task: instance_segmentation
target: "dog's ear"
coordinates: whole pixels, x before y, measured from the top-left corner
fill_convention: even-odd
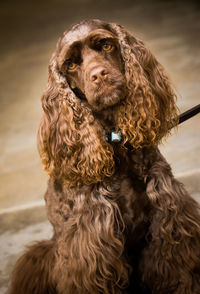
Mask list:
[[[176,96],[173,90],[170,82],[163,68],[142,41],[135,38],[122,27],[115,24],[110,24],[113,31],[118,36],[122,58],[124,62],[124,70],[126,78],[128,91],[129,92],[125,100],[123,101],[119,110],[119,120],[118,124],[121,129],[126,141],[130,142],[134,148],[141,148],[145,146],[153,146],[158,144],[164,136],[168,134],[173,126],[177,124],[177,117]]]
[[[114,166],[112,149],[104,137],[102,128],[95,121],[91,111],[85,101],[81,101],[73,92],[70,88],[65,77],[60,70],[57,62],[57,58],[58,53],[54,53],[50,61],[49,68],[48,86],[41,99],[44,113],[38,132],[38,148],[45,170],[50,176],[63,179],[68,185],[72,186],[82,184],[88,184],[100,181],[104,176],[110,176],[113,172]]]

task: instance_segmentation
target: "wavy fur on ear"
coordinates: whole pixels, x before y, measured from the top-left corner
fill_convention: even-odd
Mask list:
[[[136,150],[145,146],[154,146],[158,144],[164,136],[170,132],[170,127],[177,125],[177,108],[175,102],[176,96],[171,86],[171,84],[163,68],[142,41],[138,40],[130,34],[121,26],[114,23],[110,24],[110,28],[118,37],[121,49],[121,53],[124,63],[124,70],[127,82],[127,85],[129,92],[125,100],[123,100],[119,108],[118,117],[118,127],[121,129],[125,139],[125,142],[129,141]]]
[[[78,185],[83,183],[88,184],[100,181],[105,177],[112,175],[114,170],[113,159],[113,152],[111,146],[106,142],[102,127],[95,121],[91,111],[84,101],[80,101],[71,90],[65,78],[59,70],[57,63],[57,55],[59,51],[59,46],[57,46],[57,50],[53,55],[50,61],[49,70],[48,86],[42,97],[42,104],[44,113],[38,133],[38,147],[44,168],[50,176],[57,178],[63,178],[67,184],[71,186]]]

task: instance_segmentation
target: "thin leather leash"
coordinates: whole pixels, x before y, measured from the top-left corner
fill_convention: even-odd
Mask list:
[[[186,111],[180,115],[179,116],[178,124],[180,124],[185,121],[196,115],[200,112],[200,104],[199,104],[194,107]]]

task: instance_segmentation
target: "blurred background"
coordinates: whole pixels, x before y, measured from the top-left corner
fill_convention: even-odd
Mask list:
[[[10,272],[16,259],[24,249],[25,244],[33,240],[37,240],[51,236],[51,228],[46,219],[43,197],[47,184],[47,178],[42,169],[36,146],[36,133],[42,114],[40,99],[47,82],[47,72],[48,62],[55,47],[58,38],[69,26],[83,19],[99,18],[109,22],[116,22],[126,27],[130,32],[144,41],[166,70],[174,84],[178,97],[178,106],[182,112],[199,103],[200,91],[199,79],[200,75],[200,6],[199,1],[123,0],[101,0],[97,1],[89,0],[1,0],[0,5],[0,112],[0,160],[1,164],[0,177],[0,242],[1,246],[0,255],[0,294],[6,293]],[[172,166],[175,175],[182,181],[193,196],[200,202],[200,115],[197,116],[182,124],[179,129],[159,147]]]

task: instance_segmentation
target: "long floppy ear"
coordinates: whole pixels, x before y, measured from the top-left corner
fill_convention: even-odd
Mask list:
[[[75,96],[68,84],[65,77],[61,72],[58,67],[57,61],[59,53],[54,53],[50,61],[49,68],[48,86],[41,99],[44,113],[38,132],[38,149],[45,169],[51,177],[62,178],[68,185],[72,186],[82,184],[88,184],[100,181],[103,178],[112,174],[114,170],[113,153],[112,149],[105,139],[102,128],[98,125],[86,103]]]
[[[177,124],[177,117],[176,96],[172,88],[169,80],[163,68],[142,41],[135,38],[122,27],[113,23],[109,25],[111,29],[118,36],[121,49],[121,52],[124,63],[124,69],[127,82],[127,87],[129,92],[126,98],[122,103],[119,110],[118,123],[120,129],[121,129],[126,141],[130,142],[134,148],[141,148],[145,146],[153,146],[158,144],[164,136],[168,134],[171,128]]]

